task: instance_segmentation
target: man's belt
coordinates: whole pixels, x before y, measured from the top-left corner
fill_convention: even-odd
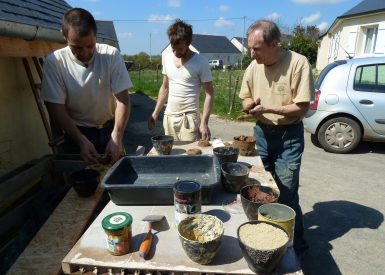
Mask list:
[[[101,125],[96,125],[95,128],[98,129],[102,129],[107,127],[112,123],[113,123],[114,120],[112,119],[113,120],[108,120],[108,121]]]
[[[80,128],[96,129],[100,130],[105,128],[109,126],[114,123],[114,119],[110,119],[112,120],[109,120],[103,124],[94,126],[93,127],[87,126],[76,126]]]
[[[287,128],[294,127],[302,123],[300,122],[299,122],[292,124],[281,125],[267,124],[260,121],[257,122],[257,123],[260,127],[270,129],[274,129]]]
[[[165,113],[165,115],[172,117],[179,117],[184,116],[190,114],[195,114],[193,113],[197,114],[197,111],[188,111],[184,112],[175,114],[169,113]]]

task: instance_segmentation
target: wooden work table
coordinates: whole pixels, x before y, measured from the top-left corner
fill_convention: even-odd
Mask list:
[[[248,220],[243,211],[239,199],[236,195],[230,195],[222,190],[214,194],[213,203],[209,205],[202,205],[202,213],[214,215],[221,219],[224,223],[224,234],[220,248],[213,262],[208,265],[202,265],[192,262],[185,253],[180,242],[175,224],[174,209],[173,205],[120,206],[110,201],[62,261],[62,269],[65,274],[79,274],[83,272],[92,271],[97,274],[135,274],[139,271],[145,271],[155,275],[157,271],[178,274],[195,274],[204,273],[227,274],[254,274],[249,268],[241,253],[237,238],[237,227]],[[101,224],[102,219],[109,214],[122,211],[132,215],[133,219],[132,227],[133,245],[133,250],[128,254],[120,256],[113,256],[106,250],[105,234]],[[148,215],[164,215],[166,219],[153,226],[154,238],[151,251],[146,260],[138,256],[138,247],[147,230],[147,223],[141,220]],[[258,156],[250,157],[239,156],[238,162],[247,162],[251,167],[250,178],[262,184],[277,188],[273,178],[263,168],[261,160]],[[291,246],[275,271],[281,274],[302,274],[298,261]],[[176,143],[173,148],[172,154],[184,154],[189,148],[197,148],[197,143]],[[212,154],[212,147],[202,148],[203,154]],[[155,155],[155,151],[151,150],[148,155]]]
[[[74,245],[86,228],[102,198],[104,191],[99,185],[94,194],[86,198],[79,197],[75,190],[71,187],[41,228],[8,271],[7,275],[18,274],[51,275],[61,274],[61,270],[60,265],[63,258]],[[33,175],[39,179],[42,175],[62,173],[68,175],[72,172],[87,167],[88,164],[83,161],[73,160],[59,160],[50,155],[36,165],[32,167],[24,174]],[[19,177],[13,181],[18,184],[23,181]],[[107,168],[99,167],[99,171],[103,174]],[[49,178],[51,180],[46,184],[53,184],[53,179]],[[35,179],[28,176],[27,180],[31,181]]]

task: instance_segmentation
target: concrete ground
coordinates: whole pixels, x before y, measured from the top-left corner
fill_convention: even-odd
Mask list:
[[[375,143],[363,142],[354,153],[341,155],[328,153],[313,144],[310,139],[310,135],[305,133],[305,150],[302,163],[301,172],[300,198],[303,211],[307,238],[311,247],[302,259],[302,266],[305,274],[383,274],[385,270],[385,228],[384,221],[385,205],[384,201],[385,193],[385,143]],[[147,130],[147,120],[155,105],[155,101],[138,93],[131,96],[133,110],[125,136],[125,143],[128,153],[133,153],[137,145],[144,145],[148,151],[151,146],[150,136],[163,133],[161,119],[152,131]],[[217,137],[223,140],[231,140],[235,136],[242,134],[248,135],[252,134],[253,123],[224,120],[212,115],[210,122],[212,137]]]

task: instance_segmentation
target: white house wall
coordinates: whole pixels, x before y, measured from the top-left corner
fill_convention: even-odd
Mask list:
[[[347,59],[349,54],[352,57],[360,57],[381,55],[385,55],[385,13],[380,13],[358,17],[342,19],[322,38],[319,49],[317,60],[317,70],[323,69],[326,65],[335,61],[336,60]],[[365,38],[364,28],[378,25],[377,41],[376,44],[375,52],[371,54],[363,54],[366,36]]]
[[[216,59],[222,60],[224,65],[228,65],[233,66],[241,63],[241,53],[237,54],[233,53],[231,54],[227,54],[209,53],[200,53],[203,55],[209,60],[218,60]]]
[[[237,64],[240,64],[241,60],[241,53],[200,53],[208,59],[206,60],[218,59],[223,60],[223,64],[225,65],[229,65],[233,66]],[[165,55],[172,52],[172,49],[170,43],[162,52],[162,62],[163,60]],[[199,53],[197,49],[191,45],[190,44],[190,49],[195,52]]]
[[[321,70],[323,68],[328,64],[329,56],[329,44],[331,40],[330,39],[328,35],[325,35],[321,41],[319,46],[318,48],[317,57],[316,68],[317,70]]]
[[[230,40],[233,45],[234,45],[241,53],[243,49],[243,54],[246,54],[247,52],[247,47],[242,47],[242,43],[239,42],[238,39],[233,38],[233,39]]]

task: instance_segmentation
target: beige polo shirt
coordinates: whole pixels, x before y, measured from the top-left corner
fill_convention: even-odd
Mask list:
[[[287,50],[283,50],[281,58],[272,66],[266,66],[262,64],[258,64],[254,59],[245,71],[239,96],[242,100],[250,98],[254,101],[260,100],[262,106],[285,106],[293,103],[310,102],[311,94],[314,90],[314,82],[311,67],[306,57],[292,51]],[[285,125],[297,123],[301,121],[303,117],[287,117],[280,115],[269,113],[265,113],[256,119],[266,124],[277,125]]]

